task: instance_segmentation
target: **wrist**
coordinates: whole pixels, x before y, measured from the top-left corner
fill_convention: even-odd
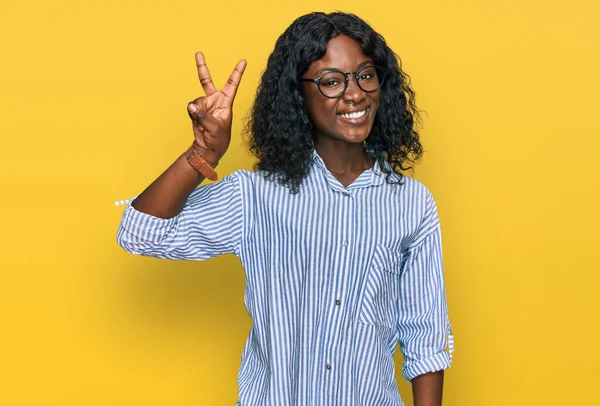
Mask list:
[[[192,147],[198,155],[202,157],[209,163],[211,167],[215,168],[218,164],[223,155],[217,152],[216,150],[203,147],[194,142],[192,145]]]
[[[218,180],[218,175],[214,169],[218,163],[217,156],[207,157],[201,154],[195,144],[192,144],[189,148],[185,153],[183,157],[187,162],[197,173],[199,177],[203,177],[208,179],[214,181]],[[209,161],[209,158],[216,159],[213,162]]]

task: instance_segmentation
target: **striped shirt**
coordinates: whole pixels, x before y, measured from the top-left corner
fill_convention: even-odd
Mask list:
[[[243,350],[238,377],[238,406],[289,406],[326,405],[403,406],[395,376],[394,354],[399,343],[405,360],[401,368],[407,381],[426,372],[442,370],[450,366],[453,347],[444,287],[440,226],[435,203],[429,191],[418,181],[404,176],[401,184],[389,183],[378,164],[362,173],[350,186],[344,187],[326,168],[321,158],[315,152],[308,177],[304,179],[297,194],[291,194],[287,188],[265,178],[262,172],[236,171],[219,182],[197,188],[190,196],[182,212],[172,219],[161,219],[137,211],[130,204],[125,210],[118,233],[118,243],[130,253],[170,259],[205,260],[222,254],[233,253],[239,258],[245,270],[246,284],[244,302],[252,321],[252,327]]]

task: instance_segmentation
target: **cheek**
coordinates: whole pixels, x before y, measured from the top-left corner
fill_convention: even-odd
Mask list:
[[[336,99],[325,99],[323,103],[321,104],[320,108],[321,113],[327,117],[327,120],[335,120],[336,118],[336,114],[337,108],[336,108],[338,100]]]
[[[322,96],[321,99],[314,100],[309,104],[307,104],[307,109],[309,113],[310,117],[314,124],[318,126],[322,123],[330,123],[336,119],[336,100],[328,99]]]
[[[320,113],[323,109],[322,105],[322,101],[320,97],[319,98],[320,94],[316,94],[315,89],[306,85],[305,86],[303,96],[303,101],[310,118],[313,123],[317,121]]]
[[[372,104],[371,104],[373,112],[372,119],[374,120],[375,117],[379,109],[380,103],[380,98],[378,97],[374,98],[372,98]]]

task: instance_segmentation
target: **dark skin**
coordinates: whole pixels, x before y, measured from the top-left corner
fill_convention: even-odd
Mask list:
[[[415,406],[441,406],[442,404],[443,387],[444,371],[437,371],[424,374],[416,377],[412,379],[413,400]]]
[[[364,92],[357,84],[354,78],[350,76],[347,90],[341,97],[333,99],[325,97],[319,90],[315,83],[303,82],[304,99],[307,109],[316,129],[315,140],[316,149],[328,169],[344,187],[348,186],[363,172],[372,167],[373,161],[364,150],[363,143],[371,131],[379,105],[380,92]],[[346,36],[338,36],[329,41],[325,55],[320,59],[312,63],[302,78],[317,78],[328,68],[336,68],[344,72],[355,72],[362,66],[372,62],[357,42]],[[411,381],[415,406],[442,406],[443,371],[422,374]],[[350,112],[357,114],[364,110],[365,115],[355,120],[344,120],[342,114]]]
[[[315,83],[303,82],[304,101],[310,116],[316,128],[315,139],[315,147],[328,169],[340,182],[345,188],[349,185],[363,172],[373,166],[373,161],[364,150],[363,143],[371,131],[379,104],[379,92],[366,93],[358,86],[355,79],[350,74],[348,87],[343,95],[338,98],[326,98],[319,90]],[[372,59],[365,55],[358,43],[346,36],[338,36],[329,41],[325,55],[320,59],[312,63],[302,78],[315,78],[319,76],[329,68],[336,68],[344,72],[354,72],[363,65],[372,64]],[[364,115],[358,119],[345,120],[343,114],[353,113],[357,114],[364,111]]]
[[[196,62],[199,80],[206,95],[198,98],[188,104],[188,113],[191,119],[194,137],[194,146],[200,155],[213,164],[217,164],[228,149],[231,140],[232,110],[234,99],[246,65],[246,60],[240,60],[226,83],[221,90],[217,90],[212,81],[211,76],[202,53],[198,52],[196,56]],[[181,212],[189,196],[197,186],[203,182],[205,178],[197,173],[186,160],[186,156],[182,155],[145,190],[133,202],[133,207],[142,212],[161,218],[172,218]]]
[[[307,108],[316,128],[315,141],[316,149],[328,169],[345,188],[363,172],[373,166],[373,161],[364,150],[363,143],[371,131],[379,103],[379,92],[367,93],[361,90],[351,76],[348,88],[341,98],[329,99],[322,95],[314,83],[304,83],[304,95]],[[191,119],[194,137],[194,145],[199,154],[216,165],[226,152],[231,141],[232,110],[234,99],[246,65],[246,60],[239,61],[228,80],[221,90],[217,90],[213,83],[203,53],[196,53],[198,76],[206,96],[197,98],[188,105],[188,113]],[[185,156],[181,156],[134,200],[133,207],[137,210],[161,218],[171,218],[180,213],[189,196],[204,180],[187,162]],[[311,65],[303,77],[312,78],[319,76],[319,72],[328,67],[334,67],[346,72],[354,72],[363,64],[371,61],[356,42],[346,36],[338,36],[329,42],[325,56]],[[443,371],[420,375],[412,380],[414,406],[442,406]],[[343,118],[342,113],[360,115],[364,109],[365,114],[358,118]]]

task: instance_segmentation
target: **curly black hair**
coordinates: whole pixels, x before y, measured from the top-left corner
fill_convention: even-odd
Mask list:
[[[401,70],[400,59],[387,45],[383,37],[375,31],[363,20],[353,14],[338,12],[328,14],[315,12],[300,17],[293,22],[277,40],[262,77],[245,129],[250,150],[258,159],[255,169],[265,171],[266,177],[290,188],[292,193],[297,193],[303,180],[308,174],[314,148],[315,128],[304,105],[300,78],[314,61],[324,56],[328,42],[333,38],[340,35],[348,36],[360,44],[365,54],[372,58],[375,64],[388,70],[381,92],[380,103],[372,130],[365,142],[365,148],[372,157],[378,161],[389,182],[401,183],[403,175],[399,171],[409,169],[422,156],[423,150],[416,127],[419,122],[419,113],[415,103],[415,92],[411,89],[409,76]]]

